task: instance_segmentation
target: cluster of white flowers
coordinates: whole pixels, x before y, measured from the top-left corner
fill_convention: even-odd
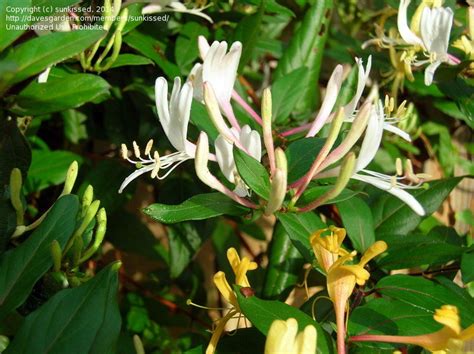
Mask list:
[[[226,42],[213,42],[210,46],[204,37],[199,37],[199,46],[202,63],[196,64],[183,86],[179,78],[175,78],[173,89],[169,100],[167,80],[161,76],[156,80],[155,93],[158,116],[166,136],[177,152],[167,155],[151,154],[152,142],[148,144],[143,158],[138,147],[134,142],[134,154],[137,160],[130,159],[127,147],[122,147],[123,157],[137,166],[137,170],[127,177],[120,188],[120,193],[134,179],[140,175],[149,172],[158,179],[164,178],[183,161],[194,159],[196,173],[200,180],[210,187],[223,193],[242,205],[252,208],[259,208],[251,199],[250,190],[239,175],[234,160],[233,149],[237,148],[258,161],[262,159],[262,142],[260,133],[247,125],[241,127],[235,116],[231,103],[232,97],[238,103],[244,100],[233,90],[242,49],[241,43],[234,42],[229,50]],[[297,131],[309,130],[306,137],[314,137],[326,123],[332,126],[325,143],[307,174],[287,188],[287,170],[285,154],[281,149],[274,147],[271,125],[271,95],[268,89],[264,91],[262,110],[263,120],[243,105],[248,112],[258,123],[262,123],[263,141],[270,165],[271,193],[265,212],[275,212],[281,208],[287,192],[291,188],[295,192],[289,207],[300,211],[311,210],[321,204],[315,203],[302,208],[295,207],[296,202],[312,180],[331,176],[353,178],[387,191],[407,203],[417,213],[423,216],[424,210],[417,200],[404,189],[413,187],[400,182],[404,177],[390,176],[365,169],[373,159],[379,148],[384,130],[390,131],[409,141],[411,137],[393,124],[397,119],[386,115],[383,103],[378,99],[374,89],[361,107],[357,109],[369,76],[371,61],[370,56],[365,69],[361,59],[356,59],[359,72],[356,93],[348,104],[333,113],[342,83],[342,66],[336,66],[330,78],[322,105],[313,122],[281,135],[290,135]],[[208,114],[219,134],[214,142],[215,154],[210,153],[207,133],[202,131],[196,144],[186,139],[193,98],[205,104]],[[357,161],[334,168],[334,163],[353,155],[350,151],[365,133]],[[234,186],[233,190],[227,188],[208,168],[209,161],[216,162],[226,179]],[[333,149],[344,121],[352,124],[351,129],[339,145]]]

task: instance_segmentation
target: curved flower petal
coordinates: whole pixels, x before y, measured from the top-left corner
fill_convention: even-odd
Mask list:
[[[401,0],[400,2],[397,19],[397,24],[398,30],[402,38],[407,44],[418,45],[423,46],[423,42],[416,34],[412,32],[408,25],[407,14],[407,10],[411,0]]]

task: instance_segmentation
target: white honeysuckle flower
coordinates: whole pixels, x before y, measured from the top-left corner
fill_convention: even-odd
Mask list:
[[[159,77],[155,83],[155,92],[156,106],[159,120],[168,139],[173,146],[178,151],[164,156],[159,156],[156,150],[152,157],[151,151],[153,143],[152,139],[147,145],[143,157],[137,144],[133,144],[135,159],[129,158],[127,146],[122,145],[122,157],[129,162],[138,168],[125,179],[118,192],[121,193],[126,186],[139,176],[148,172],[152,172],[152,178],[164,179],[178,166],[182,163],[195,157],[196,149],[196,145],[187,140],[187,132],[190,116],[191,106],[193,95],[193,89],[191,84],[187,83],[181,87],[181,82],[179,78],[175,78],[174,84],[170,98],[168,101],[168,83],[163,77]],[[167,170],[163,176],[158,174],[160,170]]]
[[[187,132],[190,116],[193,93],[193,86],[189,83],[185,83],[181,89],[181,81],[179,77],[175,78],[170,100],[168,103],[168,85],[167,80],[163,77],[159,77],[155,83],[155,98],[157,111],[160,122],[167,137],[176,150],[184,152],[190,157],[194,157],[195,149],[195,145],[191,143],[187,140]]]
[[[358,78],[356,92],[351,100],[344,108],[345,116],[350,118],[353,114],[362,96],[363,92],[368,80],[371,68],[372,59],[370,54],[369,56],[364,70],[363,61],[361,58],[356,58],[356,63],[358,67]]]
[[[454,16],[453,11],[449,8],[424,6],[421,16],[419,31],[421,38],[414,33],[408,26],[407,11],[410,0],[401,0],[399,8],[397,20],[398,30],[405,43],[411,45],[420,46],[424,51],[428,59],[419,61],[414,59],[413,64],[417,66],[430,63],[425,70],[425,85],[430,85],[433,80],[434,74],[438,67],[444,62],[451,64],[456,64],[457,62],[451,59],[448,53],[449,40]]]
[[[337,65],[335,69],[334,69],[328,82],[325,96],[319,111],[310,128],[306,136],[307,137],[314,137],[321,129],[327,121],[334,106],[341,88],[342,82],[343,69],[342,65]]]
[[[193,83],[194,91],[194,96],[196,100],[203,102],[203,91],[202,86],[204,82],[208,82],[212,87],[215,93],[220,108],[234,127],[238,128],[238,125],[233,114],[230,102],[242,51],[242,44],[235,41],[227,52],[228,44],[224,41],[221,42],[215,41],[209,46],[204,44],[205,38],[200,36],[198,43],[203,63],[194,65],[188,80]]]
[[[411,1],[412,0],[401,0],[398,11],[397,21],[397,25],[399,33],[402,38],[407,44],[423,46],[423,41],[412,31],[408,25],[408,7]]]
[[[394,182],[394,177],[365,169],[374,158],[380,146],[384,129],[384,121],[385,119],[382,102],[379,101],[372,110],[369,121],[361,147],[352,179],[359,180],[372,185],[377,188],[384,190],[403,201],[419,215],[425,215],[425,211],[419,202],[410,194],[403,189],[417,188],[397,182],[404,177],[397,177]]]
[[[169,12],[169,11],[182,13],[186,13],[204,18],[211,23],[214,23],[211,17],[201,11],[206,9],[208,6],[189,9],[184,4],[179,1],[173,0],[154,0],[149,2],[151,3],[142,9],[142,14],[144,15],[162,12]]]
[[[248,188],[238,175],[233,155],[233,150],[234,144],[230,143],[224,136],[219,135],[215,141],[216,159],[222,172],[226,178],[230,182],[236,185],[234,192],[241,197],[249,196]],[[248,154],[260,162],[262,152],[260,135],[257,131],[253,130],[246,124],[239,132],[232,128],[233,134],[237,137],[239,142]]]
[[[195,167],[196,173],[199,179],[204,183],[210,187],[226,195],[235,201],[243,205],[252,208],[258,207],[255,204],[239,195],[234,191],[229,190],[226,186],[222,183],[209,171],[208,167],[209,157],[210,157],[209,150],[209,144],[207,135],[205,132],[201,132],[198,140],[197,145],[195,160]]]
[[[425,7],[421,16],[420,31],[424,46],[431,56],[433,61],[425,70],[425,85],[429,85],[432,83],[434,74],[439,65],[444,62],[449,62],[448,50],[450,33],[453,21],[453,11],[449,8],[438,7],[432,9],[428,7]]]

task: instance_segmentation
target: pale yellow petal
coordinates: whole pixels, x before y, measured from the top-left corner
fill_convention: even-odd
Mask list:
[[[307,325],[304,330],[297,335],[296,340],[296,349],[295,353],[300,354],[316,354],[317,338],[317,332],[315,327],[311,325]]]
[[[220,271],[215,274],[213,279],[215,285],[218,289],[227,302],[231,303],[234,307],[238,307],[238,303],[235,295],[232,289],[226,279],[225,273],[221,271]]]
[[[461,332],[460,320],[457,307],[450,305],[443,305],[441,308],[436,310],[434,316],[434,320],[442,324],[453,331],[458,336]]]

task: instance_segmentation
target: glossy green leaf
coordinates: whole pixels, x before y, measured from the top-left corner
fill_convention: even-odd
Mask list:
[[[167,59],[164,54],[165,47],[162,43],[153,37],[146,33],[142,32],[137,29],[127,34],[123,39],[125,43],[136,50],[140,53],[154,61],[163,71],[168,77],[172,78],[180,75],[180,71],[178,67]]]
[[[288,183],[293,183],[303,176],[310,168],[317,155],[323,146],[325,141],[325,139],[313,137],[314,138],[306,138],[295,141],[289,145],[285,152],[288,163]]]
[[[157,221],[169,224],[190,220],[202,220],[226,214],[227,215],[243,215],[249,210],[239,205],[226,196],[220,193],[209,193],[194,196],[179,205],[153,204],[150,205],[143,210],[144,213]]]
[[[272,96],[272,107],[273,121],[278,124],[284,122],[290,115],[305,89],[305,80],[308,74],[308,70],[305,66],[300,68],[296,69],[274,81],[271,88]]]
[[[167,227],[167,232],[169,243],[169,253],[170,257],[169,262],[169,269],[171,278],[178,278],[184,270],[189,264],[210,233],[205,230],[204,224],[200,224],[185,222],[184,223],[174,224]]]
[[[302,94],[297,110],[302,113],[306,113],[316,110],[319,99],[319,91],[318,84],[325,43],[327,38],[330,22],[331,12],[333,5],[333,0],[323,0],[315,2],[307,11],[299,27],[294,33],[284,54],[280,60],[274,75],[276,79],[288,74],[292,71],[303,66],[307,67],[309,71],[305,83],[306,90]]]
[[[58,78],[51,78],[45,83],[39,83],[35,80],[23,90],[19,94],[16,98],[15,103],[10,110],[19,115],[38,115],[50,113],[78,107],[89,102],[96,102],[101,101],[109,96],[110,85],[103,79],[97,75],[87,74],[73,74]]]
[[[298,281],[298,278],[303,268],[304,260],[296,248],[293,244],[286,231],[280,223],[276,224],[269,250],[268,264],[262,292],[263,298],[284,300],[288,295]]]
[[[121,319],[117,300],[118,292],[118,270],[121,263],[113,263],[101,271],[89,281],[76,288],[63,290],[58,293],[36,311],[28,315],[13,341],[4,353],[8,354],[17,353],[60,353],[81,354],[85,353],[96,354],[110,354],[115,353],[115,346],[121,329]]]
[[[397,234],[404,235],[415,229],[422,219],[422,217],[418,215],[401,200],[391,195],[384,195],[371,206],[374,217],[374,221],[376,233],[382,234],[383,233],[389,234],[395,231]],[[415,198],[419,201],[424,208],[428,216],[438,209],[441,204],[446,198],[454,187],[461,181],[462,177],[456,177],[447,179],[433,181],[429,183],[430,187],[427,189],[419,189],[412,193]]]
[[[3,186],[9,184],[11,170],[16,167],[20,169],[22,173],[23,179],[25,179],[31,160],[31,150],[29,145],[23,134],[19,130],[16,119],[6,119],[0,115],[0,190],[3,191]]]
[[[317,340],[317,354],[327,354],[334,353],[332,341],[317,322],[313,321],[312,318],[296,308],[279,301],[271,301],[259,299],[255,296],[246,297],[241,294],[240,290],[236,285],[236,292],[240,308],[244,314],[256,328],[266,335],[273,321],[278,320],[286,320],[289,318],[295,318],[298,323],[298,330],[301,331],[308,325],[312,325],[316,327],[318,333]]]
[[[381,279],[376,285],[375,290],[384,297],[401,301],[413,307],[425,310],[427,312],[433,314],[435,309],[447,304],[455,305],[458,309],[461,316],[461,324],[465,328],[474,322],[474,303],[471,297],[465,289],[459,287],[447,279],[442,277],[433,280],[429,280],[422,277],[403,275],[393,275]]]
[[[327,227],[316,214],[312,212],[298,214],[292,213],[281,213],[276,216],[281,222],[292,242],[307,262],[313,263],[314,255],[309,240],[311,234],[318,230]]]
[[[355,250],[363,252],[371,245],[375,242],[374,225],[372,214],[368,205],[361,198],[355,197],[336,203],[344,226]]]
[[[5,0],[0,3],[0,52],[13,42],[26,31],[20,27],[27,25],[29,22],[28,18],[29,12],[26,12],[29,10],[32,0]],[[25,11],[22,13],[19,11]]]
[[[445,227],[436,227],[426,235],[415,234],[401,235],[382,235],[378,238],[383,240],[388,244],[387,255],[378,261],[379,266],[386,269],[403,269],[426,265],[434,266],[441,265],[453,260],[460,260],[463,251],[462,240],[453,229]],[[403,257],[399,256],[403,253]]]
[[[82,162],[82,157],[69,151],[62,151],[58,150],[54,151],[44,150],[34,150],[32,156],[32,161],[26,182],[27,188],[31,191],[35,190],[38,191],[53,185],[58,185],[64,182],[66,177],[66,172],[70,164],[74,161],[77,161],[80,165]]]
[[[48,67],[80,53],[104,35],[104,32],[100,30],[79,30],[68,32],[56,32],[30,40],[19,45],[9,52],[3,60],[7,62],[9,61],[15,63],[16,67],[15,75],[10,79],[6,81],[0,80],[0,92],[11,85],[22,81],[36,74],[38,74]]]
[[[249,188],[267,201],[269,199],[270,191],[270,180],[269,175],[267,171],[262,164],[246,153],[237,148],[233,148],[234,157],[234,161],[240,176],[244,181]]]
[[[59,199],[54,205],[43,222],[21,245],[3,254],[0,258],[0,319],[18,307],[25,301],[38,279],[51,268],[53,262],[50,252],[51,243],[56,239],[63,248],[76,227],[76,217],[79,207],[79,203],[76,196],[68,195]]]
[[[468,283],[474,281],[474,251],[471,246],[470,250],[465,252],[462,256],[461,263],[461,271],[463,282],[467,284]]]
[[[178,38],[176,40],[175,50],[174,52],[177,65],[184,71],[185,70],[189,71],[190,66],[199,59],[198,38],[201,35],[207,38],[209,35],[209,30],[204,26],[196,22],[186,22],[180,29]]]
[[[120,54],[114,62],[111,67],[112,68],[116,68],[126,66],[150,65],[154,65],[152,61],[146,57],[134,54]]]
[[[331,185],[318,185],[310,184],[298,201],[297,206],[305,205],[313,201],[327,192],[334,187]],[[360,193],[360,192],[355,191],[345,188],[338,196],[322,204],[325,205],[337,203],[349,200]]]

